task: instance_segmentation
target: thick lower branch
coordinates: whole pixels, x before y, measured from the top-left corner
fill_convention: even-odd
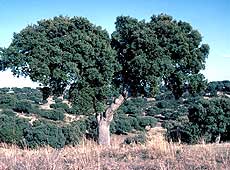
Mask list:
[[[123,95],[121,95],[116,99],[114,101],[106,110],[104,113],[98,113],[96,116],[98,124],[98,132],[99,134],[98,139],[98,143],[101,145],[110,145],[110,124],[113,119],[113,116],[115,112],[123,103],[124,102],[127,95],[125,92]]]
[[[125,91],[124,93],[119,96],[119,97],[115,99],[113,103],[106,109],[105,114],[106,120],[109,122],[111,122],[113,118],[113,116],[115,112],[115,110],[116,112],[121,105],[122,105],[125,100],[127,96],[127,92]]]

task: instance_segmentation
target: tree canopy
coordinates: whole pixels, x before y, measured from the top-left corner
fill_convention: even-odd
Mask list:
[[[147,92],[153,92],[154,95],[158,89],[158,85],[163,82],[173,92],[176,97],[180,97],[186,88],[192,93],[204,90],[205,83],[203,75],[198,72],[205,68],[205,59],[207,58],[209,51],[209,46],[206,44],[201,44],[202,38],[200,33],[196,30],[194,30],[190,24],[185,22],[173,20],[173,17],[163,14],[157,16],[153,15],[151,18],[150,22],[143,21],[139,21],[135,18],[123,16],[117,17],[116,23],[116,30],[112,35],[112,45],[117,51],[118,60],[122,66],[122,69],[118,75],[120,81],[125,85],[136,95],[139,93],[145,94]]]
[[[28,26],[18,33],[14,33],[13,40],[9,47],[3,50],[3,55],[2,59],[6,67],[9,67],[15,75],[20,75],[29,76],[34,81],[38,81],[44,86],[49,88],[54,95],[62,95],[63,91],[69,86],[72,98],[75,98],[75,102],[79,109],[82,109],[83,112],[92,111],[93,105],[97,106],[100,101],[106,97],[110,87],[114,72],[119,68],[119,66],[115,59],[115,52],[110,45],[110,39],[108,33],[100,27],[94,25],[85,18],[79,17],[74,17],[72,18],[59,16],[52,19],[38,21],[37,24]]]
[[[107,32],[100,27],[94,25],[85,18],[77,17],[72,18],[59,16],[52,19],[38,21],[37,24],[28,26],[18,33],[15,33],[12,42],[8,48],[3,50],[2,61],[5,67],[10,67],[14,74],[28,76],[34,81],[38,81],[43,85],[49,87],[53,93],[59,95],[63,93],[67,86],[70,86],[70,92],[76,97],[78,102],[84,101],[87,97],[87,103],[82,103],[81,108],[93,106],[93,100],[98,101],[105,98],[114,82],[117,85],[127,89],[131,95],[137,96],[141,94],[148,95],[154,95],[158,89],[159,84],[165,84],[174,94],[178,98],[187,90],[192,93],[195,93],[203,90],[205,86],[204,76],[200,72],[205,66],[205,61],[209,52],[209,46],[206,44],[201,44],[202,39],[201,34],[188,23],[174,20],[171,16],[161,14],[157,16],[153,15],[148,23],[144,20],[138,21],[137,19],[127,16],[118,16],[115,23],[117,29],[113,32],[111,41]]]

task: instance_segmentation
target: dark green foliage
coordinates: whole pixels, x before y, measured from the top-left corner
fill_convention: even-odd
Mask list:
[[[42,100],[42,104],[44,104],[48,103],[48,100]]]
[[[206,90],[206,93],[209,93],[210,96],[217,96],[217,92],[220,91],[218,92],[223,92],[229,94],[230,94],[230,81],[224,80],[226,81],[215,81],[209,82]]]
[[[145,130],[146,125],[147,126],[154,127],[157,121],[156,120],[156,119],[150,116],[140,116],[136,118],[139,125],[140,129],[136,129],[139,130]]]
[[[118,114],[122,114],[137,115],[141,115],[143,111],[144,112],[147,105],[147,101],[143,98],[134,98],[130,99],[126,101],[125,102],[118,110]]]
[[[16,97],[14,96],[16,95],[10,94],[0,94],[0,106],[4,108],[10,108],[14,107],[17,101]]]
[[[224,87],[223,91],[229,94],[230,94],[230,81],[225,80],[224,82],[223,80],[224,86]]]
[[[169,102],[167,101],[161,101],[157,103],[156,106],[161,109],[165,108],[169,108]]]
[[[27,113],[28,114],[32,112],[33,111],[33,107],[30,101],[24,100],[20,101],[17,101],[14,107],[13,108],[14,111],[19,112]]]
[[[73,105],[72,107],[68,109],[67,113],[72,114],[77,114],[75,115],[80,114],[78,111],[78,107],[76,107]]]
[[[21,88],[12,88],[11,90],[18,100],[29,100],[33,102],[34,103],[39,104],[40,101],[41,103],[42,99],[42,95],[41,91],[37,89],[33,89],[28,87],[25,87]]]
[[[52,94],[52,90],[48,87],[44,86],[46,87],[40,88],[41,93],[42,91],[42,96],[43,102],[46,101],[47,98]]]
[[[98,124],[96,119],[94,115],[90,115],[92,116],[88,116],[87,119],[83,120],[85,121],[80,121],[79,124],[78,124],[82,132],[83,131],[84,131],[84,129],[85,128],[85,132],[83,133],[85,133],[86,138],[90,138],[94,140],[97,140],[98,132]]]
[[[81,120],[75,121],[70,123],[69,127],[68,125],[69,130],[66,130],[65,133],[67,137],[67,141],[65,141],[69,144],[73,144],[74,145],[80,142],[81,139],[84,135],[87,139],[91,139],[96,140],[98,135],[98,127],[97,122],[95,116],[89,116],[85,118],[84,118]],[[74,138],[76,138],[76,141],[73,141]],[[76,127],[76,132],[74,132],[74,130]]]
[[[111,125],[111,132],[114,133],[119,134],[129,132],[133,130],[144,130],[146,126],[149,126],[154,127],[154,125],[156,121],[153,117],[148,117],[150,116],[143,117],[143,112],[146,112],[147,102],[145,98],[132,98],[132,99],[125,101],[125,103],[118,109],[117,114],[114,118],[114,122]]]
[[[114,117],[114,121],[111,124],[111,125],[110,129],[111,133],[119,134],[123,134],[127,132],[129,132],[133,129],[129,117],[126,115],[117,115]]]
[[[144,134],[140,134],[136,135],[132,137],[128,137],[124,140],[124,144],[144,144],[147,140],[146,135]]]
[[[153,15],[151,18],[150,22],[140,21],[134,18],[125,16],[117,17],[115,24],[116,24],[116,30],[112,35],[112,45],[117,51],[118,60],[122,66],[122,69],[118,77],[117,81],[126,85],[134,96],[139,94],[150,95],[154,95],[158,90],[159,84],[163,81],[166,86],[172,91],[176,98],[178,98],[187,90],[192,93],[204,90],[206,82],[203,75],[198,72],[204,68],[205,60],[207,58],[209,51],[209,46],[205,44],[201,44],[202,38],[200,34],[197,30],[194,30],[190,24],[185,22],[173,20],[173,17],[163,14],[157,16]]]
[[[26,131],[25,136],[27,146],[31,148],[35,148],[39,146],[44,146],[48,145],[54,148],[62,148],[65,144],[66,139],[63,133],[62,128],[57,126],[57,125],[49,123],[50,122],[42,122],[36,121],[38,122],[34,122],[33,126]]]
[[[123,16],[117,17],[116,23],[116,29],[112,36],[112,42],[107,32],[89,22],[86,18],[78,17],[69,18],[61,16],[51,19],[38,21],[37,24],[28,26],[22,30],[18,34],[14,34],[13,40],[8,48],[2,50],[2,61],[5,67],[11,69],[14,74],[28,76],[34,81],[38,81],[44,86],[43,91],[43,98],[46,99],[51,93],[58,96],[63,94],[67,87],[70,87],[68,96],[76,106],[78,114],[87,114],[99,112],[105,109],[105,103],[112,97],[111,94],[119,93],[125,89],[129,90],[129,96],[154,96],[159,89],[159,85],[163,83],[172,91],[177,99],[187,90],[191,93],[202,92],[205,87],[205,83],[203,75],[198,72],[204,68],[205,59],[208,56],[209,48],[207,44],[201,44],[202,37],[198,31],[193,29],[189,23],[174,20],[171,16],[161,14],[157,16],[153,15],[149,22],[139,21],[135,18]]]
[[[115,58],[115,52],[110,45],[110,39],[108,33],[100,27],[94,25],[85,18],[81,17],[74,17],[72,18],[60,16],[52,19],[42,20],[33,25],[28,26],[16,34],[14,34],[13,40],[9,47],[3,50],[2,59],[6,66],[11,69],[14,74],[28,76],[34,81],[38,81],[44,86],[43,91],[43,99],[45,99],[51,94],[58,96],[62,95],[68,85],[70,87],[69,96],[78,109],[79,113],[91,113],[96,110],[96,109],[92,103],[102,104],[106,102],[107,94],[111,91],[110,87],[114,72],[119,69],[119,65]]]
[[[62,99],[58,98],[53,98],[53,100],[54,100],[56,104],[58,104],[62,103]]]
[[[61,120],[63,121],[65,116],[64,115],[64,110],[62,109],[57,109],[53,110],[41,110],[39,113],[39,115],[45,118],[50,119],[55,121],[57,120]]]
[[[17,144],[21,146],[24,145],[24,133],[26,129],[30,126],[27,120],[18,118],[16,117],[4,115],[0,115],[0,142],[11,143]]]
[[[70,109],[68,105],[66,103],[58,102],[60,103],[51,104],[50,107],[54,109],[62,109],[66,111],[64,112],[69,112],[69,108]]]
[[[14,116],[12,117],[16,116],[16,114],[13,110],[7,109],[5,109],[1,112],[0,113],[8,116]]]
[[[154,116],[162,113],[162,110],[156,106],[151,106],[150,108],[146,109],[146,115],[150,116]]]
[[[207,100],[201,99],[192,104],[190,108],[189,109],[188,120],[180,124],[170,124],[172,125],[167,127],[169,135],[172,139],[176,137],[174,136],[181,138],[182,141],[188,143],[196,143],[200,141],[198,140],[204,140],[207,142],[214,142],[217,136],[220,135],[222,141],[228,140],[226,137],[229,132],[230,122],[230,99],[224,98],[214,98],[210,100]]]
[[[209,100],[202,100],[198,103],[197,103],[192,107],[190,108],[189,113],[189,121],[198,126],[200,130],[200,136],[211,136],[209,137],[210,139],[208,140],[213,140],[213,136],[216,136],[225,132],[226,131],[226,127],[230,125],[230,99],[228,99],[214,98],[214,99],[207,101]]]
[[[3,88],[0,88],[0,94],[5,94],[10,91],[10,88],[5,88],[7,87]]]
[[[114,120],[111,124],[111,125],[110,129],[111,133],[120,134],[127,134],[125,133],[130,132],[133,130],[137,130],[144,131],[146,126],[154,127],[156,123],[156,119],[152,117],[148,116],[129,116],[125,114],[117,114],[119,115],[115,115]]]
[[[172,99],[174,100],[163,100],[157,101],[151,105],[150,105],[146,111],[146,115],[151,116],[155,116],[160,114],[161,115],[165,117],[165,119],[172,119],[174,120],[181,116],[186,116],[188,111],[189,104],[186,103],[188,103],[187,99],[178,100]]]
[[[65,144],[66,145],[72,145],[74,146],[80,143],[81,140],[84,135],[87,137],[86,134],[88,132],[90,132],[90,130],[88,126],[89,124],[88,125],[87,121],[83,120],[78,120],[80,121],[75,121],[70,123],[69,125],[65,125],[62,129],[64,135],[66,139]],[[87,130],[88,128],[89,130],[89,131]]]
[[[191,144],[195,144],[201,140],[200,136],[200,130],[198,126],[193,124],[194,123],[189,122],[186,122],[179,124],[172,126],[174,127],[169,128],[169,127],[167,128],[168,130],[166,134],[166,137],[173,142],[179,142],[179,140],[180,140],[185,143]],[[205,136],[205,139],[209,138],[207,137],[209,136]]]

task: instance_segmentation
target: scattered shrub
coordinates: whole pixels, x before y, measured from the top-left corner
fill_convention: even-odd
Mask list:
[[[48,103],[48,100],[44,99],[43,101],[42,99],[42,104],[44,104]]]
[[[7,109],[4,110],[0,113],[3,114],[4,114],[8,116],[16,116],[16,114],[13,110]]]
[[[21,101],[16,102],[16,104],[13,108],[14,111],[18,112],[29,113],[33,111],[33,107],[30,101],[25,100],[21,100]]]
[[[79,114],[78,109],[77,107],[73,106],[72,107],[68,109],[67,113],[70,114],[76,114],[74,115]]]
[[[31,128],[27,129],[25,136],[26,142],[29,148],[35,148],[39,146],[43,146],[48,145],[54,148],[62,148],[65,144],[66,139],[61,128],[54,124],[48,123],[50,122],[46,122],[36,121],[38,122],[34,122],[33,126]]]
[[[72,123],[69,125],[64,126],[62,129],[62,131],[66,139],[65,141],[65,145],[72,145],[74,146],[80,143],[82,136],[83,138],[83,133],[80,128],[78,124],[78,122],[74,123]]]
[[[56,109],[54,110],[43,110],[39,112],[39,115],[45,118],[50,119],[55,121],[60,120],[64,120],[64,110],[60,109]]]
[[[17,100],[14,95],[10,94],[1,94],[0,97],[0,104],[2,108],[3,104],[5,108],[10,108],[14,107],[17,101]]]
[[[137,116],[137,121],[139,125],[140,129],[136,129],[139,130],[145,130],[146,125],[147,126],[154,127],[157,121],[155,118],[149,116],[145,116],[143,117],[139,116],[138,118]]]
[[[24,133],[27,128],[29,128],[30,124],[29,124],[28,120],[23,119],[11,116],[4,115],[0,115],[0,142],[11,143],[17,144],[21,146],[25,143],[23,141],[24,137]]]
[[[91,116],[90,116],[86,119],[81,121],[77,121],[79,126],[82,132],[83,131],[85,134],[86,138],[88,138],[92,139],[96,141],[97,140],[98,132],[98,124],[95,116],[93,115]],[[85,133],[84,131],[85,128]]]
[[[213,142],[215,141],[217,136],[220,135],[222,141],[225,140],[225,137],[228,132],[228,128],[230,125],[229,121],[230,113],[230,99],[222,98],[214,98],[210,100],[207,100],[201,99],[192,104],[189,110],[188,118],[187,122],[183,122],[179,124],[169,124],[167,125],[168,133],[169,138],[173,139],[176,138],[180,138],[182,142],[189,143],[198,143],[201,139],[206,141],[204,142]]]
[[[67,112],[69,112],[69,106],[65,103],[60,102],[60,103],[51,104],[50,107],[56,109],[62,109],[66,111]]]
[[[117,114],[124,114],[139,115],[144,111],[145,111],[145,109],[147,105],[147,101],[143,98],[135,98],[125,101],[125,103],[119,108],[117,112],[119,113]]]
[[[119,114],[121,115],[115,115],[113,122],[111,124],[110,129],[111,133],[119,134],[123,134],[127,132],[129,132],[133,129],[131,125],[130,120],[128,116],[124,114]]]
[[[156,120],[156,119],[150,116],[129,116],[125,114],[121,114],[119,115],[115,115],[113,122],[112,121],[110,129],[111,133],[120,134],[127,134],[125,133],[130,132],[133,130],[141,130],[141,131],[145,130],[146,125],[147,126],[154,127],[157,121]]]
[[[62,103],[62,99],[56,97],[55,96],[53,100],[56,102],[54,103]]]
[[[144,144],[147,140],[146,135],[144,134],[140,134],[136,135],[132,137],[128,137],[124,140],[124,144]]]

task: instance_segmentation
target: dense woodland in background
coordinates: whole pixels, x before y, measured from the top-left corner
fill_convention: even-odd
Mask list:
[[[146,142],[144,133],[148,130],[146,127],[155,127],[157,122],[161,122],[163,127],[167,129],[166,140],[178,142],[179,139],[184,143],[192,144],[199,143],[202,139],[206,142],[214,142],[219,134],[221,137],[221,141],[228,141],[230,137],[230,81],[209,82],[205,91],[200,95],[190,95],[186,92],[178,101],[174,95],[163,86],[160,89],[159,93],[153,98],[140,97],[127,100],[119,109],[116,114],[110,128],[111,133],[118,135],[132,133],[137,134],[132,138],[129,137],[123,142],[129,144],[133,142],[142,143]],[[1,88],[0,91],[0,140],[1,142],[18,144],[21,148],[26,147],[34,148],[40,146],[48,145],[56,148],[60,148],[66,145],[75,145],[79,144],[83,137],[94,140],[97,140],[97,122],[95,116],[91,115],[86,115],[76,110],[64,102],[61,98],[54,97],[55,103],[51,104],[52,110],[45,110],[40,107],[48,102],[44,100],[40,89],[22,88]],[[67,119],[67,115],[75,115],[77,119],[71,121]],[[31,117],[37,118],[31,124]],[[64,100],[69,96],[64,96]]]
[[[209,53],[209,46],[202,43],[202,35],[187,22],[174,20],[171,16],[164,14],[151,16],[150,21],[140,20],[127,16],[117,16],[115,23],[115,31],[110,35],[102,27],[92,24],[88,19],[81,17],[65,17],[61,16],[42,20],[33,25],[27,26],[18,33],[14,33],[12,43],[6,48],[0,48],[0,58],[1,70],[10,69],[16,77],[20,75],[30,77],[32,81],[40,82],[42,88],[36,90],[27,88],[19,89],[3,89],[1,102],[2,108],[0,139],[8,143],[15,143],[23,147],[25,146],[34,147],[48,144],[53,147],[62,147],[69,144],[76,145],[83,136],[97,140],[99,144],[110,145],[110,132],[120,134],[143,131],[155,126],[164,126],[167,130],[166,138],[170,141],[180,141],[188,143],[223,141],[229,140],[229,91],[230,85],[229,81],[215,82],[208,83],[204,76],[200,71],[205,69],[205,63]],[[50,104],[51,109],[43,109],[50,96],[54,96],[55,103]],[[144,135],[140,134],[135,138],[126,140],[127,143],[144,140]],[[75,121],[71,121],[66,117],[71,117],[72,114]],[[62,97],[68,100],[63,102]],[[27,120],[29,115],[31,120]]]

